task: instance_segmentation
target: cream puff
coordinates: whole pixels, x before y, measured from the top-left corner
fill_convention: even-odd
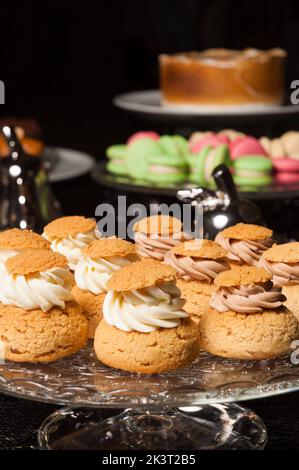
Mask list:
[[[159,373],[176,369],[187,365],[195,359],[199,352],[199,331],[197,326],[183,309],[184,301],[180,295],[180,291],[175,284],[175,270],[168,265],[150,259],[135,262],[114,273],[107,285],[108,290],[103,305],[103,318],[96,330],[94,344],[95,351],[99,360],[111,367],[139,373]]]
[[[89,338],[93,338],[97,326],[102,317],[102,306],[105,295],[107,291],[107,283],[114,272],[140,258],[136,254],[135,245],[127,241],[116,238],[103,238],[95,241],[83,250],[82,256],[75,269],[75,279],[76,285],[73,287],[72,292],[77,302],[83,309],[87,316],[89,323]]]
[[[82,251],[90,244],[97,239],[96,226],[95,220],[79,216],[69,216],[56,219],[44,227],[43,237],[50,242],[52,251],[60,253],[66,257],[68,261],[69,267],[73,272],[82,254]]]

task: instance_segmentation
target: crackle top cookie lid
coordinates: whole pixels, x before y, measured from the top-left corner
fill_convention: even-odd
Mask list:
[[[50,243],[46,240],[40,235],[30,230],[22,230],[17,228],[13,228],[0,232],[0,250],[15,250],[19,251],[28,250],[38,250],[42,249],[46,250],[50,250]]]
[[[143,219],[139,221],[134,225],[133,230],[136,232],[141,232],[147,235],[156,234],[163,236],[164,235],[170,235],[181,232],[182,228],[182,222],[177,218],[166,215],[154,215],[156,216],[151,216]]]
[[[117,256],[122,257],[132,254],[136,254],[136,248],[134,244],[122,239],[118,238],[103,238],[95,241],[88,246],[83,250],[83,255],[94,259],[99,258],[104,258]]]
[[[166,282],[170,282],[174,280],[176,276],[176,271],[170,266],[153,259],[146,259],[134,262],[115,272],[111,277],[107,284],[108,290],[123,291],[129,291],[157,285]]]
[[[65,238],[71,236],[75,236],[80,233],[85,233],[95,229],[96,225],[95,220],[81,216],[69,216],[56,219],[44,227],[44,231],[46,235],[50,238]]]
[[[264,283],[271,280],[272,275],[262,268],[258,268],[245,265],[240,266],[236,266],[231,270],[225,271],[221,273],[215,278],[214,283],[216,287],[235,287],[243,285],[252,285],[260,283]]]
[[[269,249],[264,252],[262,256],[265,259],[270,262],[287,263],[299,263],[299,242],[291,242],[289,243],[279,245],[275,245]]]
[[[213,241],[205,239],[195,239],[188,241],[184,242],[174,247],[172,250],[173,253],[180,256],[185,256],[197,258],[210,259],[216,260],[225,258],[228,252],[222,248],[219,244]]]
[[[262,226],[250,224],[239,223],[235,225],[227,228],[220,232],[223,238],[229,239],[230,238],[238,240],[263,240],[272,237],[273,232],[272,230]]]
[[[28,250],[14,256],[10,258],[6,261],[6,267],[9,273],[13,275],[33,275],[37,273],[46,271],[50,270],[54,268],[62,268],[67,266],[67,259],[62,255],[56,252],[48,250]]]

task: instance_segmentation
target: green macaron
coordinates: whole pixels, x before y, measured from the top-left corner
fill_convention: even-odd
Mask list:
[[[145,180],[147,175],[148,167],[148,158],[154,155],[158,155],[164,152],[163,151],[162,148],[158,141],[145,137],[137,140],[128,145],[126,156],[126,163],[129,175],[135,179]]]
[[[163,154],[164,153],[174,155],[179,155],[179,148],[178,148],[175,140],[172,136],[168,135],[162,135],[158,141],[161,146]]]
[[[187,158],[190,168],[190,175],[189,177],[190,181],[201,186],[210,186],[214,184],[212,177],[212,172],[218,165],[223,164],[229,167],[231,166],[230,153],[229,149],[227,145],[221,145],[217,147],[213,147],[207,144],[200,152],[196,154],[190,154]]]
[[[178,184],[182,183],[186,180],[187,174],[187,166],[183,158],[178,155],[161,154],[150,156],[148,160],[148,169],[146,178],[148,182],[159,183],[168,183]]]
[[[118,145],[114,145],[110,146],[106,149],[106,155],[108,159],[107,167],[108,171],[114,174],[119,175],[126,175],[127,173],[126,161],[125,159],[126,157],[127,145],[119,144]]]
[[[170,135],[162,135],[159,140],[159,142],[162,148],[164,153],[171,155],[176,155],[180,156],[186,160],[186,158],[189,153],[189,149],[187,140],[182,136],[178,135],[168,136]]]
[[[175,135],[174,134],[173,139],[175,142],[178,149],[179,154],[183,157],[186,158],[187,156],[190,152],[188,144],[188,142],[183,136],[177,135]]]
[[[267,157],[260,155],[246,155],[239,158],[235,160],[233,165],[234,171],[234,180],[237,185],[244,186],[261,186],[270,184],[272,181],[272,177],[273,165],[271,159]]]

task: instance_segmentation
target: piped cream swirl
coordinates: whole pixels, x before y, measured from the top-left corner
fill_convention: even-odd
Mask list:
[[[58,267],[33,275],[28,276],[20,275],[12,275],[4,268],[0,285],[0,302],[5,305],[10,305],[22,308],[26,310],[40,309],[46,312],[55,306],[65,308],[65,302],[73,300],[71,292],[73,277],[69,270],[65,268]]]
[[[228,264],[223,260],[217,260],[198,258],[196,259],[192,257],[188,256],[179,256],[170,251],[165,254],[164,262],[176,269],[179,277],[187,281],[194,280],[204,281],[208,282],[212,282],[218,274],[230,268]]]
[[[174,247],[183,242],[192,238],[190,235],[184,232],[179,232],[172,235],[173,236],[165,237],[155,234],[148,235],[142,232],[135,232],[135,241],[137,249],[137,253],[142,257],[149,258],[153,258],[163,262],[165,254]]]
[[[231,287],[221,287],[215,292],[213,294],[210,301],[210,306],[220,312],[232,311],[249,314],[254,313],[260,313],[264,310],[280,308],[286,299],[279,289],[274,289],[271,281],[260,285]]]
[[[258,266],[259,261],[263,252],[270,248],[273,244],[274,240],[270,238],[263,240],[239,240],[228,238],[224,238],[220,233],[216,236],[215,241],[223,247],[228,253],[228,258],[233,261],[241,264],[245,263],[252,266]]]
[[[14,256],[19,253],[19,251],[13,250],[0,250],[0,263],[5,263],[10,257]]]
[[[131,254],[124,257],[116,256],[112,257],[95,259],[83,256],[78,263],[75,270],[75,280],[78,287],[83,290],[89,291],[96,295],[106,292],[106,286],[112,274],[118,270],[134,261],[138,260],[138,256]]]
[[[51,249],[56,252],[58,252],[66,257],[68,261],[69,268],[74,271],[82,255],[82,251],[90,244],[97,239],[95,231],[96,230],[92,230],[84,233],[79,233],[74,236],[70,236],[66,238],[61,238],[57,237],[53,238],[48,236],[46,232],[43,233],[43,237],[51,243]]]
[[[288,264],[281,262],[271,262],[262,257],[258,265],[268,271],[273,277],[272,278],[274,286],[278,286],[293,285],[299,284],[299,263]]]
[[[145,333],[149,333],[160,328],[173,328],[179,325],[181,319],[189,316],[183,309],[184,301],[180,296],[180,290],[176,287],[174,283],[164,283],[158,286],[148,287],[128,292],[122,292],[110,291],[106,294],[103,305],[103,315],[105,320],[108,324],[126,332],[135,331]]]

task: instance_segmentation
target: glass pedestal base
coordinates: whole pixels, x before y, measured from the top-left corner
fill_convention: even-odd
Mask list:
[[[40,428],[38,436],[40,449],[72,450],[207,450],[241,449],[246,450],[263,449],[267,441],[267,433],[263,421],[252,411],[232,403],[226,404],[215,404],[182,408],[168,409],[152,409],[148,411],[141,408],[121,410],[109,409],[96,409],[64,408],[49,416]]]

